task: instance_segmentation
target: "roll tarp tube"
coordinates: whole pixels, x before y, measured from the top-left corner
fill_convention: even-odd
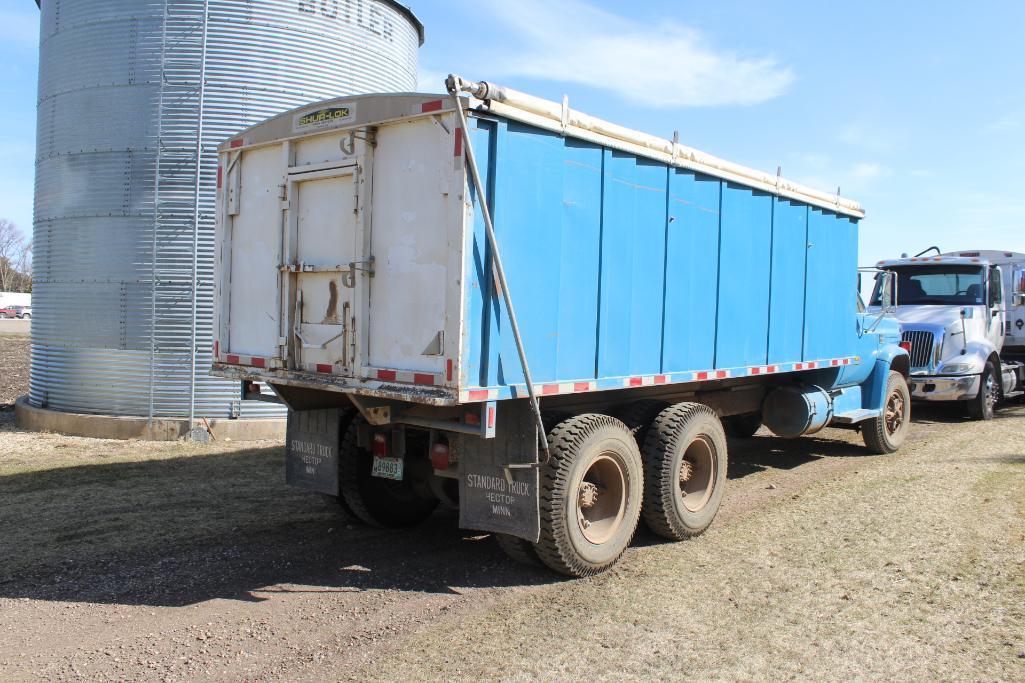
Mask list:
[[[670,156],[676,162],[687,162],[702,172],[755,184],[760,189],[772,188],[789,192],[814,205],[861,218],[865,214],[858,203],[833,194],[820,191],[783,178],[738,164],[672,141],[625,127],[569,108],[563,103],[551,101],[486,81],[474,82],[457,77],[449,77],[457,91],[465,92],[480,100],[495,102],[555,122],[560,122],[563,130],[569,127],[603,136],[641,147],[655,153]]]
[[[478,198],[485,226],[488,243],[492,253],[492,269],[504,301],[524,377],[542,448],[545,458],[537,463],[510,464],[509,468],[533,468],[542,466],[547,463],[550,457],[549,446],[537,398],[516,317],[512,299],[507,283],[485,189],[479,174],[470,134],[459,94],[460,90],[469,85],[477,86],[477,84],[466,84],[456,76],[450,75],[446,81],[446,86],[454,102],[459,125],[462,131],[464,152]]]

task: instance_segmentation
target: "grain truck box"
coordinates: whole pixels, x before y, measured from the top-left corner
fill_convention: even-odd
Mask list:
[[[244,398],[281,400],[289,407],[286,470],[289,483],[337,497],[340,505],[372,525],[405,525],[421,521],[440,503],[458,506],[461,526],[494,532],[507,552],[576,576],[598,572],[618,561],[642,514],[651,528],[671,540],[697,535],[709,525],[720,504],[726,479],[728,434],[748,438],[762,425],[787,438],[817,431],[828,424],[860,428],[871,451],[888,453],[901,445],[908,426],[907,353],[899,347],[899,329],[888,313],[866,314],[857,295],[858,204],[799,185],[512,90],[451,77],[449,95],[371,95],[320,102],[271,118],[224,143],[220,149],[214,375],[241,379]]]

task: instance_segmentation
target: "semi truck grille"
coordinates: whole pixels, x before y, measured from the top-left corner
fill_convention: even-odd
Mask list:
[[[911,346],[910,355],[911,366],[915,368],[929,367],[934,344],[934,338],[933,333],[926,331],[911,330],[902,332],[902,341],[909,342]]]

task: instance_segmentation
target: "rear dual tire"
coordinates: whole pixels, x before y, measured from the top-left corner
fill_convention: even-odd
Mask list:
[[[540,561],[557,572],[576,577],[594,575],[607,569],[617,562],[631,542],[640,516],[643,488],[643,470],[640,452],[630,430],[619,420],[602,414],[584,414],[567,419],[554,427],[549,435],[550,459],[541,474],[540,509],[540,538],[533,548]]]
[[[346,513],[371,526],[386,528],[398,528],[411,526],[425,521],[439,504],[439,499],[421,497],[412,487],[408,477],[401,482],[372,477],[373,456],[370,451],[359,446],[359,430],[366,425],[365,419],[353,411],[342,418],[339,448],[339,490],[337,496],[330,496]]]
[[[751,438],[762,427],[762,417],[760,413],[749,413],[747,414],[735,415],[722,418],[723,428],[727,435],[736,438]]]
[[[642,451],[644,460],[645,478],[644,520],[654,533],[671,540],[681,540],[701,534],[708,528],[720,507],[726,484],[728,454],[725,431],[715,412],[705,405],[696,403],[678,403],[660,412],[649,429]]]
[[[562,574],[579,577],[600,573],[614,565],[629,546],[641,516],[655,533],[675,541],[700,534],[710,525],[721,503],[726,483],[727,447],[724,430],[715,412],[703,404],[683,403],[663,408],[647,426],[643,449],[639,448],[632,427],[613,417],[597,414],[579,415],[557,424],[549,433],[550,459],[541,472],[540,513],[541,535],[537,544],[509,536],[496,535],[499,546],[513,559],[526,564],[542,564]]]

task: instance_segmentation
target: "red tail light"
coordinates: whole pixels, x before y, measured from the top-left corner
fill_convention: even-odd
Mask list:
[[[432,448],[431,453],[431,461],[435,470],[445,470],[449,468],[450,464],[450,457],[448,445],[443,443],[435,443]]]
[[[910,354],[912,350],[912,346],[910,341],[900,341],[899,346]]]
[[[388,437],[384,434],[379,432],[373,434],[372,441],[372,452],[373,456],[383,458],[388,457]]]

